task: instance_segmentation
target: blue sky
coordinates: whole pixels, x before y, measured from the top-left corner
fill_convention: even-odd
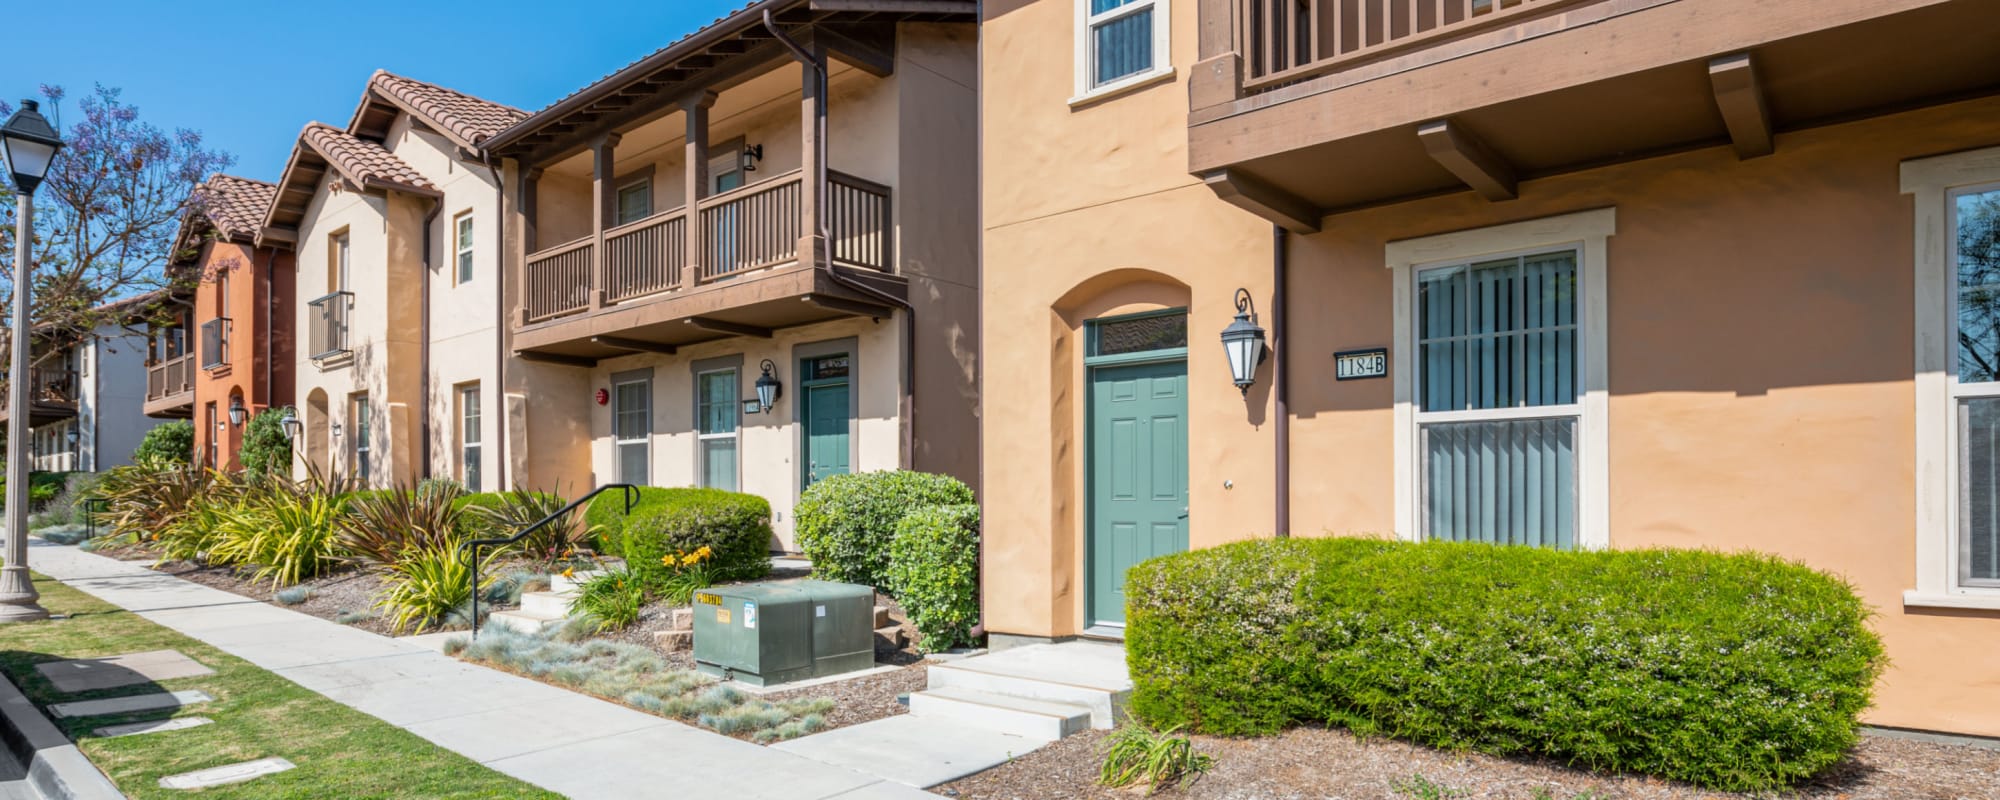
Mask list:
[[[278,179],[299,129],[311,119],[345,126],[371,73],[379,68],[533,111],[742,5],[741,0],[662,0],[573,4],[543,0],[491,0],[467,4],[405,0],[328,2],[215,0],[193,4],[138,0],[42,2],[36,35],[10,32],[0,73],[0,95],[9,101],[34,96],[38,83],[62,85],[70,95],[66,107],[96,84],[123,88],[125,101],[139,107],[141,118],[165,129],[189,128],[201,131],[208,143],[236,155],[235,174],[271,181]],[[352,14],[327,14],[328,7],[353,9]]]

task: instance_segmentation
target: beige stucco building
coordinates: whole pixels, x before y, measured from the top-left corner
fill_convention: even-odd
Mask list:
[[[508,469],[530,486],[585,487],[617,482],[664,486],[711,486],[759,494],[774,507],[775,549],[796,550],[790,509],[813,480],[848,472],[912,467],[977,480],[976,71],[970,9],[891,1],[866,11],[819,10],[804,2],[764,2],[742,9],[572,94],[485,142],[485,150],[513,167],[507,189]],[[761,403],[760,383],[775,396]]]
[[[1122,569],[1144,556],[1277,533],[1487,540],[1570,548],[1693,547],[1774,552],[1848,578],[1872,607],[1892,661],[1867,721],[1886,726],[2000,736],[2000,532],[1991,521],[2000,491],[1992,448],[1995,333],[1985,287],[2000,210],[2000,56],[1995,19],[1981,2],[1676,0],[1370,5],[1324,0],[1274,6],[1221,0],[1017,1],[982,4],[982,314],[986,625],[1000,641],[1120,634]],[[1240,391],[1220,343],[1245,291],[1272,351]],[[1047,58],[1053,43],[1072,43],[1074,58]]]
[[[348,476],[372,486],[407,485],[426,477],[449,475],[477,489],[504,489],[498,455],[487,444],[498,434],[500,369],[498,212],[499,184],[476,148],[483,139],[526,114],[437,86],[378,71],[370,79],[360,103],[345,128],[314,122],[303,129],[262,229],[262,240],[288,243],[296,253],[296,386],[304,445],[296,471]]]

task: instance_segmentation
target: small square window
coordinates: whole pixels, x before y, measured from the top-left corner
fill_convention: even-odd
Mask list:
[[[1078,0],[1077,94],[1082,97],[1101,90],[1112,89],[1162,73],[1170,67],[1168,28],[1170,13],[1167,0]]]

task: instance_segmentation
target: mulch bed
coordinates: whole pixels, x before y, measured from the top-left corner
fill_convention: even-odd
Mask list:
[[[1416,775],[1458,791],[1450,798],[1512,800],[1593,798],[1628,800],[1695,800],[1740,796],[1642,777],[1600,777],[1547,762],[1470,754],[1458,755],[1391,740],[1363,740],[1342,731],[1299,728],[1274,737],[1251,739],[1193,737],[1196,750],[1214,756],[1212,772],[1187,785],[1161,791],[1158,797],[1194,800],[1317,800],[1321,798],[1408,800],[1396,787]],[[2000,797],[2000,750],[1866,736],[1847,761],[1786,797],[1802,800],[1993,800]],[[1134,797],[1136,792],[1096,786],[1104,733],[1093,731],[1068,738],[1002,766],[931,790],[938,794],[970,800],[1061,800]]]

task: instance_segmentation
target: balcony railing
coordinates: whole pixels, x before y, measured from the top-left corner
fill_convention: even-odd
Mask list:
[[[692,283],[708,283],[795,261],[803,228],[801,199],[806,186],[803,173],[796,171],[710,197],[696,203],[694,221],[702,240]],[[688,286],[685,268],[690,218],[682,207],[604,231],[604,303],[613,304]],[[837,264],[886,271],[892,268],[891,188],[839,172],[829,172],[828,203],[823,212],[830,228],[829,252]],[[529,255],[526,260],[524,318],[531,323],[588,311],[594,291],[595,237],[585,237]]]
[[[1595,0],[1237,0],[1237,52],[1244,56],[1244,89],[1259,90],[1329,72],[1364,61],[1427,46],[1441,40],[1509,22],[1524,15]]]
[[[203,323],[201,327],[200,350],[203,370],[212,370],[229,365],[229,351],[231,328],[231,320],[227,318],[216,318]]]
[[[615,302],[671,289],[679,283],[686,254],[686,227],[684,210],[676,209],[608,230],[605,234],[606,259],[605,274],[607,302]]]
[[[147,400],[157,400],[192,390],[191,375],[192,354],[183,354],[154,363],[148,367]]]
[[[308,302],[309,349],[311,360],[320,361],[344,355],[350,351],[349,332],[349,321],[353,300],[353,293],[344,291],[337,291]]]

